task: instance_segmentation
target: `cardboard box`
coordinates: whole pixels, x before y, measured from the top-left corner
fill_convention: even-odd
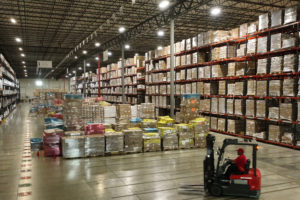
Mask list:
[[[236,62],[235,69],[236,69],[235,74],[237,76],[241,76],[245,75],[245,62]]]
[[[266,101],[264,100],[256,100],[256,117],[263,118],[267,117],[266,116]]]
[[[212,65],[212,75],[213,79],[215,77],[225,77],[226,75],[226,71],[225,66],[221,65]]]
[[[237,57],[245,56],[246,54],[246,44],[239,44],[237,49],[237,53],[236,51],[237,54]]]
[[[280,9],[272,12],[271,13],[271,27],[274,27],[282,25],[283,21],[283,10]]]
[[[198,70],[198,78],[200,79],[205,78],[205,68],[203,67],[199,67]]]
[[[272,141],[279,142],[281,142],[281,138],[283,134],[284,130],[282,126],[274,125],[269,125],[269,137],[268,139]]]
[[[283,64],[283,72],[295,72],[295,54],[286,54],[288,55],[284,55]]]
[[[180,56],[181,60],[180,59],[181,66],[187,65],[186,64],[186,55],[184,55]]]
[[[295,96],[294,90],[296,82],[296,80],[291,78],[289,79],[284,79],[283,82],[283,96]]]
[[[247,95],[256,95],[256,80],[248,80],[247,83]]]
[[[248,54],[255,54],[257,51],[257,39],[256,38],[254,39],[248,40],[247,53]]]
[[[211,98],[211,112],[215,114],[219,113],[218,112],[218,107],[219,109],[218,104],[218,98]]]
[[[271,60],[271,64],[270,73],[280,73],[282,72],[283,58],[282,56],[277,56],[279,57],[272,57]]]
[[[200,47],[204,45],[203,40],[203,33],[199,33],[197,37],[198,43],[198,47]]]
[[[256,93],[257,96],[267,96],[267,81],[265,80],[257,80],[257,85],[256,83],[257,88]]]
[[[200,94],[204,94],[204,82],[197,82],[197,93]]]
[[[105,139],[104,135],[86,135],[85,138],[85,157],[96,156],[104,156],[105,152]]]
[[[286,144],[293,145],[293,133],[285,132],[284,132],[281,139],[281,142]]]
[[[249,24],[248,27],[248,34],[249,34],[257,32],[258,24],[258,22],[253,22]]]
[[[292,121],[293,117],[293,107],[292,103],[281,103],[280,106],[279,111],[280,109],[280,119],[283,120]]]
[[[204,78],[211,78],[211,67],[209,66],[205,66],[204,69]]]
[[[258,42],[257,53],[263,53],[267,52],[267,43],[268,39],[266,35],[265,37],[262,37],[258,38]]]
[[[224,118],[218,118],[218,130],[222,131],[226,131],[225,130],[226,119]]]
[[[270,80],[269,83],[269,96],[281,96],[282,92],[282,81],[280,80]]]
[[[290,8],[285,8],[284,17],[284,24],[286,24],[297,21],[300,19],[299,14],[300,16],[300,8],[298,3],[298,6],[288,7]]]
[[[218,98],[218,113],[223,114],[227,113],[226,112],[226,108],[225,110],[226,106],[225,108],[226,104],[226,99],[224,98]]]
[[[105,106],[103,107],[104,111],[104,118],[112,118],[116,117],[116,106]]]
[[[184,69],[180,71],[180,80],[186,80],[186,70]]]
[[[157,133],[144,133],[143,136],[143,146],[144,146],[143,148],[144,152],[154,152],[161,151],[161,139],[159,134]]]
[[[185,84],[181,84],[181,94],[186,94],[186,85]]]
[[[278,34],[272,34],[271,37],[271,46],[270,50],[273,51],[274,51],[278,50],[282,48],[282,34],[280,33],[276,33]]]
[[[270,13],[266,13],[259,16],[258,30],[263,30],[269,28],[270,23],[269,14]]]
[[[256,112],[256,104],[255,100],[253,100],[247,99],[246,102],[246,116],[253,117],[257,116],[256,115],[255,110]]]
[[[247,61],[247,70],[245,74],[248,75],[255,75],[256,73],[256,62],[254,61]]]
[[[228,125],[227,132],[243,135],[244,135],[244,124],[242,120],[236,120],[228,119],[227,122]]]
[[[228,82],[227,87],[227,94],[230,95],[234,95],[235,91],[235,83],[233,82]]]
[[[264,121],[258,120],[253,120],[247,119],[246,122],[246,135],[253,136],[253,134],[258,133],[264,132],[265,130],[265,125]]]
[[[181,66],[181,56],[175,56],[175,67]]]
[[[257,64],[257,74],[266,74],[267,72],[267,59],[258,59]]]
[[[233,115],[234,113],[234,99],[228,99],[226,100],[227,106],[227,113]]]
[[[143,131],[140,129],[129,129],[127,130],[123,130],[124,138],[124,151],[127,152],[142,152],[143,146]]]
[[[236,67],[236,63],[234,62],[230,63],[228,63],[228,69],[227,76],[235,76],[235,73],[236,69],[235,69]]]
[[[242,99],[235,99],[234,102],[234,114],[237,115],[243,115],[244,113],[243,114],[243,109],[245,106],[245,101]]]
[[[234,95],[238,96],[239,95],[244,95],[244,81],[239,81],[235,82],[235,90]]]
[[[218,89],[218,94],[221,95],[225,95],[226,93],[226,81],[219,81],[218,84],[219,84]]]
[[[242,37],[246,35],[247,35],[248,31],[248,24],[247,23],[240,25],[240,29],[239,27],[240,32],[239,34],[241,38]]]
[[[218,130],[218,118],[216,117],[211,117],[210,120],[210,124],[211,124],[210,128],[216,130]]]
[[[109,132],[111,133],[106,133],[105,136],[106,146],[105,144],[106,150],[106,152],[123,152],[124,150],[124,136],[122,132]]]
[[[269,107],[269,118],[272,119],[278,120],[279,118],[279,107]]]
[[[174,150],[178,149],[178,136],[175,134],[170,134],[165,136],[164,136],[162,141],[163,145],[161,146],[163,146],[163,150]]]
[[[131,117],[131,105],[129,104],[117,104],[117,109],[116,107],[117,114],[117,118],[118,122],[123,123],[121,122],[128,123],[129,123],[129,121]]]

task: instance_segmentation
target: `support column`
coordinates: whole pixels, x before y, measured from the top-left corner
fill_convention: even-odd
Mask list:
[[[101,95],[101,85],[100,87],[101,79],[100,81],[101,77],[100,62],[100,53],[98,56],[98,97],[102,96]]]
[[[124,105],[125,101],[125,84],[124,75],[125,71],[124,66],[125,68],[125,63],[124,48],[124,44],[122,44],[122,61],[121,59],[122,69],[121,71],[122,75],[122,102]]]
[[[83,97],[86,97],[86,61],[84,58],[84,72],[83,87]]]
[[[170,24],[170,62],[171,60],[170,65],[170,115],[173,119],[174,117],[175,104],[174,91],[175,91],[174,86],[174,67],[175,63],[174,50],[174,19],[171,19]]]

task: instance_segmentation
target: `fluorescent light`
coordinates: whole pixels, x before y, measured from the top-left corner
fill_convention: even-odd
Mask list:
[[[219,7],[213,7],[212,9],[211,7],[210,13],[211,11],[211,15],[216,16],[220,14],[221,12],[221,8]]]
[[[20,46],[19,49],[20,51],[24,51],[23,50]]]
[[[22,39],[18,37],[15,38],[16,42],[20,43],[21,41],[22,43]]]
[[[25,68],[26,68],[25,64],[24,67]]]
[[[51,72],[54,72],[54,70],[51,70]]]
[[[70,76],[73,74],[69,73],[69,77]]]
[[[65,78],[68,78],[68,75],[66,75]]]
[[[83,54],[87,54],[87,51],[85,50],[82,51]]]
[[[96,47],[99,47],[100,45],[99,41],[98,43],[97,41],[95,44]]]
[[[24,73],[25,72],[28,70],[24,69]]]
[[[159,4],[159,8],[163,10],[164,9],[165,9],[169,6],[170,2],[167,0],[162,0]]]
[[[121,33],[125,32],[126,28],[125,30],[125,27],[121,26],[120,28],[119,26],[119,32]]]
[[[80,70],[82,70],[82,67],[77,68]]]
[[[76,71],[75,70],[71,72],[73,72],[75,75]]]
[[[163,30],[159,30],[157,33],[157,35],[161,37],[164,36],[164,31]]]
[[[43,84],[44,83],[40,80],[38,80],[35,82],[36,86],[42,86]]]
[[[129,44],[125,44],[124,48],[125,46],[125,49],[129,49],[130,47],[130,45]]]
[[[137,53],[135,53],[135,56],[139,56],[139,54]]]
[[[164,48],[162,46],[158,46],[157,49],[158,50],[162,50]]]
[[[23,57],[25,57],[25,54],[23,53],[19,54]]]
[[[109,55],[107,56],[112,56],[112,52],[110,51],[109,50],[107,54]]]
[[[73,58],[78,59],[78,57],[76,56]]]
[[[89,67],[90,65],[90,63],[85,64]]]
[[[99,58],[97,57],[95,57],[95,60],[99,60]]]
[[[13,18],[10,18],[11,23],[16,24],[17,21]]]
[[[22,60],[22,64],[25,64],[27,62],[23,61]]]

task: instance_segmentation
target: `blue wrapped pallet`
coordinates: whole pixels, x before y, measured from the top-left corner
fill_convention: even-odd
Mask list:
[[[157,133],[158,131],[158,129],[156,128],[144,128],[144,130],[143,128],[144,132],[151,133]]]
[[[30,139],[31,149],[33,151],[38,151],[43,149],[43,139],[41,138],[32,138]]]

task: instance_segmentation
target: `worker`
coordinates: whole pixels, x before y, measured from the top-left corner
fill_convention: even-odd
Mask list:
[[[244,149],[242,148],[238,148],[237,151],[238,157],[234,160],[230,160],[231,163],[226,172],[225,175],[227,178],[228,179],[229,179],[231,174],[241,174],[245,172],[245,166],[247,162],[247,159],[245,155],[244,154]]]

